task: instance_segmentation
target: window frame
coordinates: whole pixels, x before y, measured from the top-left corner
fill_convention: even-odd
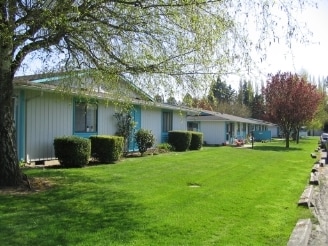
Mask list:
[[[188,121],[187,124],[187,130],[190,131],[194,131],[195,128],[198,133],[200,130],[200,122],[198,121]],[[196,126],[198,127],[193,127]]]
[[[162,111],[162,132],[164,133],[168,133],[168,132],[173,130],[173,112],[171,111]]]
[[[98,130],[98,103],[95,101],[88,102],[84,101],[74,100],[74,107],[73,126],[73,130],[74,134],[97,134]],[[83,121],[83,116],[79,117],[77,115],[77,111],[78,111],[77,107],[82,105],[81,109],[82,107],[82,111],[84,106],[84,120]],[[79,129],[78,125],[78,117],[82,121],[80,124],[83,125],[84,130]],[[92,119],[93,123],[92,125],[88,124],[90,120],[88,117],[92,116],[93,115]],[[92,108],[89,107],[91,106]]]

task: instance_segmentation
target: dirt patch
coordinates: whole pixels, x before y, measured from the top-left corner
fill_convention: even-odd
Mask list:
[[[33,194],[32,193],[45,191],[50,189],[55,186],[55,184],[52,180],[45,178],[34,177],[30,177],[29,179],[28,177],[28,182],[25,181],[21,186],[15,187],[2,187],[0,190],[0,194],[5,194],[14,195],[18,194],[23,195]]]

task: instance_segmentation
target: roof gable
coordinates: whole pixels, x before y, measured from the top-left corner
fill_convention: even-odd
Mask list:
[[[26,76],[20,76],[14,78],[14,84],[16,87],[22,85],[39,88],[48,89],[52,88],[53,89],[63,90],[67,92],[69,90],[76,93],[80,90],[85,94],[100,93],[114,98],[118,96],[124,97],[132,99],[149,101],[154,102],[153,98],[136,86],[130,81],[126,79],[122,76],[115,76],[112,78],[107,78],[104,76],[102,76],[98,73],[81,72],[64,73],[48,74],[41,74]]]

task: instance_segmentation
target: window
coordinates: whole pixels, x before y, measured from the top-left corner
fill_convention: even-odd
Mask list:
[[[172,130],[173,120],[173,116],[172,112],[163,112],[162,117],[163,115],[162,120],[163,120],[162,125],[162,132],[167,132]]]
[[[199,129],[199,123],[197,122],[189,122],[188,121],[187,126],[188,131],[198,131]]]
[[[248,124],[244,123],[243,122],[243,126],[242,131],[245,132],[246,132],[246,125]]]
[[[75,112],[74,118],[75,122],[74,123],[74,132],[97,132],[97,106],[96,104],[84,103],[77,103],[76,101],[75,105],[75,109],[74,114]]]

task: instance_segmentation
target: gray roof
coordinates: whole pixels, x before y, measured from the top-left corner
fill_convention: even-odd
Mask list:
[[[21,76],[14,79],[14,88],[18,89],[37,90],[56,92],[60,93],[61,92],[56,83],[52,83],[55,81],[59,81],[59,76],[55,77],[38,75],[33,75],[29,76]],[[137,105],[142,105],[159,108],[170,110],[185,112],[196,114],[199,112],[198,110],[180,105],[171,105],[171,104],[155,102],[147,95],[146,97],[142,97],[130,98],[131,100],[130,102]],[[93,90],[95,91],[88,91],[88,94],[84,91],[85,96],[100,99],[109,100],[113,99],[112,94],[101,91]],[[71,92],[72,95],[78,94],[78,91],[73,89]]]
[[[236,122],[253,124],[260,125],[258,124],[265,125],[272,125],[272,123],[266,122],[265,121],[241,117],[223,113],[211,111],[203,110],[198,114],[190,115],[187,117],[187,121],[213,121],[220,122],[218,121],[227,122]]]

